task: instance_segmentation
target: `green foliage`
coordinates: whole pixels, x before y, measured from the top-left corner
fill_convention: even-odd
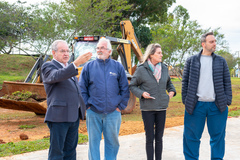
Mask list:
[[[182,64],[187,57],[195,52],[199,52],[200,50],[200,40],[199,38],[203,32],[204,31],[200,29],[200,25],[195,21],[190,21],[189,19],[189,15],[186,9],[181,6],[177,6],[172,13],[169,14],[167,22],[162,24],[159,23],[150,25],[152,26],[153,42],[161,44],[163,52],[163,57],[164,63],[165,63],[169,66],[173,66],[173,67],[179,64]],[[180,65],[178,66],[182,66],[184,65]]]
[[[17,91],[12,93],[12,95],[4,95],[3,98],[8,99],[19,101],[27,101],[31,98],[35,100],[38,100],[38,95],[35,93],[33,93],[29,91],[24,91],[24,90],[22,91]]]
[[[168,9],[176,0],[128,0],[128,4],[133,6],[131,8],[131,9],[127,11],[124,11],[123,18],[125,18],[133,20],[137,22],[137,26],[143,24],[147,24],[151,22],[156,23],[156,22],[160,22],[160,23],[165,21],[167,17],[167,13]]]
[[[196,21],[192,21],[188,18],[190,17],[188,12],[183,6],[178,6],[174,9],[173,13],[169,13],[167,21],[164,23],[152,23],[151,25],[153,38],[152,42],[161,44],[163,53],[163,58],[164,62],[169,66],[173,66],[175,68],[177,65],[179,68],[179,74],[181,77],[181,72],[180,72],[183,68],[185,61],[188,57],[201,51],[202,47],[201,48],[200,37],[205,33],[211,31],[211,28],[207,29],[202,29],[200,25]],[[227,43],[224,39],[224,35],[219,33],[219,28],[213,30],[215,36],[217,41],[218,48],[226,48]]]
[[[138,25],[138,27],[135,20],[132,24],[133,25],[136,36],[138,38],[139,42],[140,43],[142,48],[146,48],[150,43],[152,40],[153,39],[152,36],[150,28],[144,25]]]
[[[44,55],[44,54],[51,53],[50,51],[50,47],[53,41],[58,39],[62,39],[67,40],[68,37],[71,31],[70,20],[71,15],[67,15],[66,10],[62,5],[57,3],[51,2],[43,2],[45,3],[34,5],[32,6],[32,10],[31,14],[33,17],[32,25],[34,26],[32,30],[29,33],[29,37],[34,40],[29,42],[32,47],[33,47],[35,51]]]
[[[19,129],[31,129],[36,127],[36,125],[21,125],[20,124]]]
[[[18,91],[12,93],[13,96],[17,96],[18,97],[22,100],[26,100],[32,96],[32,93],[29,91],[25,91],[23,90],[22,92]]]
[[[27,38],[27,34],[31,27],[31,21],[32,21],[31,17],[28,12],[28,8],[22,6],[20,0],[18,3],[20,4],[10,4],[7,2],[2,2],[1,0],[0,5],[0,11],[1,9],[0,15],[1,19],[0,26],[0,40],[1,38],[0,45],[0,53],[9,54],[10,54],[13,48],[15,48],[22,49],[17,46],[22,40],[26,40]]]
[[[49,142],[49,138],[44,138],[44,139],[32,141],[23,141],[17,142],[15,143],[11,142],[4,144],[0,144],[0,157],[10,156],[13,155],[25,153],[39,150],[48,149],[50,145]],[[84,143],[88,141],[88,137],[86,135],[80,134],[79,135],[79,139],[78,144]]]
[[[91,35],[98,35],[117,36],[121,32],[119,22],[125,19],[130,19],[136,22],[139,32],[145,33],[140,37],[143,48],[150,42],[151,38],[148,28],[142,25],[148,22],[163,22],[166,18],[168,8],[176,1],[174,0],[164,0],[160,1],[154,0],[141,1],[125,0],[83,0],[85,1],[77,0],[66,0],[59,3],[55,3],[51,1],[46,1],[40,4],[37,4],[25,7],[21,1],[19,1],[12,5],[6,2],[0,2],[0,8],[1,12],[0,15],[2,18],[0,24],[0,39],[1,37],[0,46],[0,52],[5,53],[10,53],[14,47],[26,53],[33,52],[44,55],[50,53],[50,46],[54,40],[59,39],[67,40],[70,44],[74,36]]]
[[[74,35],[106,35],[111,36],[117,32],[113,30],[116,28],[120,29],[119,28],[120,23],[123,11],[127,11],[131,6],[127,4],[127,0],[100,0],[102,1],[94,0],[87,0],[83,1],[77,0],[71,1],[73,0],[66,0],[66,1],[67,2],[63,3],[63,6],[66,10],[68,15],[72,15],[70,24],[72,27],[73,31],[71,36]]]
[[[237,58],[236,58],[230,53],[224,50],[220,50],[215,53],[223,57],[224,57],[227,62],[229,70],[233,69],[237,64]]]

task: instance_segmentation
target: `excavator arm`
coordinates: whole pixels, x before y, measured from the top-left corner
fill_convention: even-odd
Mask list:
[[[140,62],[141,62],[142,54],[141,48],[140,48],[138,39],[137,38],[135,34],[134,29],[132,25],[131,21],[127,20],[123,21],[121,21],[120,24],[121,29],[122,33],[122,39],[125,39],[130,41],[132,43],[128,44],[122,44],[118,46],[118,50],[120,51],[121,49],[123,53],[125,53],[126,58],[128,67],[128,72],[132,75],[133,73],[131,59],[131,49],[132,49],[134,53]]]

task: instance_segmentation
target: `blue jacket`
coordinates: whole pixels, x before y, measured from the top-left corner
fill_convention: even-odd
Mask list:
[[[94,112],[101,113],[110,113],[114,111],[118,108],[123,111],[127,106],[128,101],[130,92],[129,91],[128,82],[125,71],[122,65],[118,62],[110,58],[105,60],[97,59],[88,63],[84,66],[80,76],[79,83],[81,90],[83,98],[87,108],[91,108]]]
[[[65,69],[59,63],[54,60],[51,61],[44,63],[41,69],[42,72],[43,82],[47,96],[47,102],[48,108],[45,117],[45,121],[56,122],[75,122],[79,118],[84,119],[85,111],[86,107],[83,100],[76,76],[78,74],[78,70],[74,66],[73,64],[68,65]]]
[[[216,95],[215,99],[215,103],[219,110],[222,112],[226,109],[227,105],[231,105],[232,99],[232,92],[230,75],[228,67],[226,60],[222,57],[212,53],[213,60],[212,69],[213,76],[214,90]],[[200,53],[195,55],[188,58],[185,64],[184,69],[182,80],[182,101],[185,106],[186,111],[190,114],[192,114],[196,104],[198,100],[197,93],[198,85],[199,81],[200,67],[200,58],[202,51]]]

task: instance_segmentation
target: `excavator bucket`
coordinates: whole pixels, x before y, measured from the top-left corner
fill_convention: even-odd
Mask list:
[[[13,92],[20,91],[29,91],[33,93],[37,93],[39,97],[39,99],[43,99],[42,100],[46,99],[46,94],[44,89],[44,85],[39,83],[35,83],[35,84],[30,83],[16,82],[4,81],[2,87],[2,88],[0,91],[0,97],[1,97],[7,94],[7,95],[11,95]],[[40,115],[45,115],[47,107],[46,100],[42,102],[34,102],[22,101],[18,101],[0,98],[0,106],[1,108],[17,110],[34,112],[35,114]]]
[[[41,83],[30,83],[18,82],[4,81],[2,86],[2,90],[0,90],[0,97],[1,97],[6,94],[10,95],[11,94],[14,92],[19,91],[29,91],[33,93],[37,93],[40,97],[41,98],[46,99],[46,93],[44,87],[45,86]]]

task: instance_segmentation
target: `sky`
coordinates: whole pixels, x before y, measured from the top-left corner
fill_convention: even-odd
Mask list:
[[[225,39],[228,43],[229,45],[230,53],[234,54],[238,52],[238,50],[240,55],[240,1],[238,0],[226,0],[228,1],[222,0],[176,0],[176,1],[170,9],[170,11],[178,5],[181,5],[188,10],[190,17],[191,20],[197,20],[198,24],[200,24],[201,25],[203,29],[207,29],[211,27],[213,29],[219,28],[220,26],[220,33],[225,35]],[[31,4],[38,3],[45,0],[24,0]],[[18,2],[17,1],[17,0],[4,0],[10,3]],[[60,0],[49,0],[55,2],[62,1]]]

